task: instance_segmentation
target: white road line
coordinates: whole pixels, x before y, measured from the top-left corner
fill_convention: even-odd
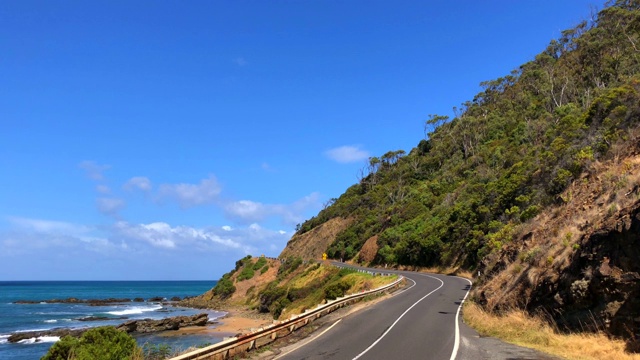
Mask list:
[[[352,359],[357,360],[365,354],[370,350],[389,333],[394,326],[414,307],[423,300],[433,293],[438,290],[444,285],[443,281],[435,277],[427,275],[422,275],[424,276],[432,278],[437,280],[441,282],[440,286],[421,298],[413,304],[399,316],[391,326],[373,343],[366,349],[357,356]],[[414,284],[415,286],[415,281]]]
[[[297,350],[311,342],[315,340],[330,330],[342,320],[343,319],[339,319],[333,324],[329,327],[316,336],[306,342],[295,348],[283,354],[281,354],[272,360],[276,360],[282,358],[282,357],[287,355],[292,352]]]
[[[468,289],[466,293],[457,310],[456,316],[455,319],[455,337],[454,346],[450,360],[455,360],[456,356],[459,349],[460,338],[459,323],[459,314],[462,306],[467,297],[470,290],[470,288]],[[470,286],[473,283],[468,279],[459,277],[457,278],[463,279],[469,282]]]
[[[416,284],[417,283],[413,280],[405,277],[405,279],[410,280],[414,284],[409,287],[398,292],[392,294],[391,297],[401,294],[408,290],[409,290],[415,286]]]

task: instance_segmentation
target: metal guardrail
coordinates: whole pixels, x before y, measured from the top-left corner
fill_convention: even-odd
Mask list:
[[[246,352],[250,350],[258,348],[274,341],[278,338],[283,337],[319,318],[349,304],[354,303],[369,295],[385,292],[398,286],[405,277],[399,276],[397,280],[392,283],[376,289],[370,290],[336,299],[319,306],[312,310],[308,310],[301,314],[293,316],[287,320],[279,322],[256,331],[239,337],[234,337],[204,348],[172,358],[171,360],[225,360]]]

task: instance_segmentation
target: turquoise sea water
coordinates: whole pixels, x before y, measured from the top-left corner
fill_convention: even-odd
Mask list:
[[[0,282],[0,359],[32,360],[40,358],[57,339],[53,338],[30,339],[14,344],[8,343],[7,339],[12,333],[24,331],[43,330],[61,327],[66,328],[78,328],[108,325],[117,325],[128,320],[149,318],[156,319],[181,315],[192,315],[202,312],[202,310],[179,308],[155,302],[132,302],[103,306],[90,306],[86,304],[14,304],[19,300],[31,300],[36,301],[54,299],[64,299],[72,297],[80,299],[133,298],[139,297],[146,300],[155,297],[170,299],[175,296],[182,298],[201,294],[215,286],[215,281],[26,281]],[[137,338],[139,343],[167,343],[174,348],[186,348],[193,345],[218,342],[222,339],[199,336],[160,337],[149,335]],[[77,320],[89,316],[96,316],[114,318],[112,320],[84,322]],[[222,312],[208,311],[210,322],[225,314]],[[125,317],[128,319],[115,319],[119,317]]]

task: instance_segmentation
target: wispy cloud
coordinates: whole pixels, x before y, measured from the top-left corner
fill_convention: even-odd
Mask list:
[[[270,215],[273,215],[273,205],[267,205],[249,200],[240,200],[238,201],[234,201],[227,204],[224,209],[227,215],[234,220],[239,220],[240,222],[249,223],[262,221]]]
[[[116,197],[105,197],[105,195],[111,194],[111,188],[103,183],[107,181],[103,173],[110,168],[110,165],[102,165],[92,161],[84,161],[79,164],[80,168],[84,169],[88,177],[97,183],[95,190],[101,196],[96,199],[96,206],[99,212],[107,216],[118,217],[118,212],[124,208],[126,204],[124,200]]]
[[[104,176],[103,173],[111,167],[108,165],[101,165],[93,161],[82,161],[78,166],[85,171],[88,177],[94,180],[99,181],[104,180]]]
[[[69,222],[49,220],[36,219],[12,216],[7,217],[7,219],[11,224],[19,228],[40,233],[53,233],[60,234],[60,233],[77,235],[78,234],[84,234],[90,232],[92,228],[82,225],[74,224]]]
[[[266,162],[263,162],[261,165],[261,167],[264,171],[269,172],[275,172],[275,168],[274,170],[271,165]]]
[[[248,65],[248,61],[243,57],[238,57],[234,59],[233,62],[240,67],[244,67],[244,66]]]
[[[224,209],[226,216],[240,223],[248,224],[261,222],[271,217],[280,217],[283,223],[289,225],[294,225],[304,220],[305,212],[310,209],[319,207],[319,194],[313,193],[291,204],[265,204],[249,200],[232,201],[225,204]]]
[[[154,247],[163,249],[196,248],[212,251],[218,251],[228,249],[241,251],[245,253],[255,253],[261,249],[266,249],[274,243],[280,244],[286,242],[288,234],[263,228],[255,223],[245,228],[232,228],[228,226],[207,228],[197,228],[186,226],[172,226],[163,222],[158,222],[146,224],[132,224],[121,221],[114,224],[114,233],[123,237],[130,242],[135,241],[141,241]]]
[[[140,176],[135,176],[137,177],[133,177],[126,182],[123,186],[124,189],[129,191],[134,190],[139,190],[147,192],[147,191],[151,191],[152,187],[152,184],[150,180],[146,177]]]
[[[109,186],[100,184],[96,186],[96,191],[99,193],[103,194],[107,194],[111,193],[111,190]]]
[[[325,155],[329,158],[339,163],[351,163],[360,161],[368,158],[370,155],[368,151],[364,150],[358,145],[346,145],[338,147],[325,151]]]
[[[63,248],[74,249],[81,248],[95,252],[103,252],[115,249],[122,249],[127,247],[124,242],[118,245],[112,243],[95,227],[68,222],[60,221],[28,218],[11,216],[6,218],[12,226],[9,232],[0,233],[0,252],[8,256],[22,254],[35,250],[41,250],[51,248]]]
[[[121,199],[117,198],[112,198],[103,197],[96,199],[96,203],[98,210],[102,213],[106,215],[113,216],[117,217],[118,212],[125,207],[125,201]]]
[[[93,250],[117,249],[122,250],[143,249],[147,247],[169,250],[190,250],[197,249],[215,252],[226,250],[232,250],[244,253],[254,253],[269,249],[271,245],[283,246],[291,235],[284,231],[267,229],[255,223],[245,227],[233,227],[229,226],[201,228],[179,225],[173,226],[165,222],[139,223],[132,223],[125,221],[117,221],[108,226],[97,227],[77,224],[69,222],[28,218],[12,216],[6,218],[10,224],[9,232],[0,233],[0,253],[4,248],[18,250],[17,246],[21,245],[26,252],[31,248],[46,248],[65,247],[74,248],[81,247]]]
[[[174,184],[162,184],[159,188],[159,197],[161,200],[166,199],[172,199],[177,201],[181,207],[186,208],[206,204],[210,204],[216,200],[221,191],[221,188],[216,179],[212,174],[208,178],[201,180],[199,184],[190,184],[186,183]]]

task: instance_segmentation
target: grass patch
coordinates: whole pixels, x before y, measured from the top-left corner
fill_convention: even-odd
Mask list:
[[[632,354],[625,352],[625,342],[621,340],[610,339],[604,334],[581,333],[561,334],[544,320],[529,315],[523,311],[514,310],[502,315],[496,315],[485,311],[475,303],[467,301],[464,307],[464,321],[481,334],[481,335],[495,337],[520,346],[531,348],[567,359],[602,360],[640,360],[640,354]]]
[[[329,300],[355,293],[376,288],[394,281],[398,276],[376,276],[366,273],[360,273],[352,269],[341,269],[331,266],[326,266],[319,264],[309,264],[304,266],[294,265],[298,270],[285,270],[293,276],[289,280],[277,279],[266,286],[257,296],[260,303],[258,307],[260,312],[268,312],[273,315],[274,319],[285,318],[291,315],[301,313],[307,309],[311,309],[322,303],[325,299]],[[295,260],[290,263],[295,265]]]

